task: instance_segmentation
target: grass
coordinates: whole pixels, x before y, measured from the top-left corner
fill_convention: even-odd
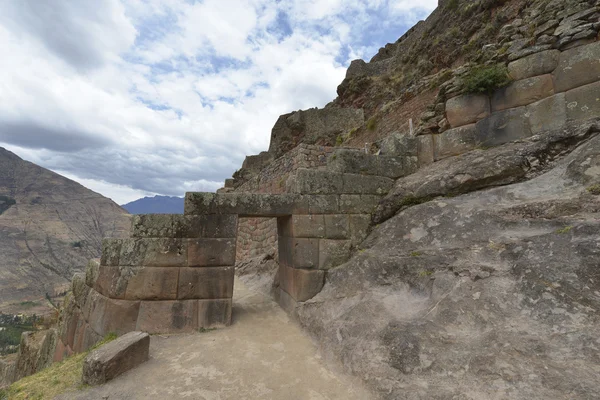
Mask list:
[[[35,400],[52,399],[60,394],[73,390],[81,389],[85,386],[82,383],[82,368],[85,357],[93,350],[115,339],[118,335],[111,333],[106,336],[103,340],[86,352],[74,355],[35,374],[24,378],[14,383],[2,392],[0,390],[0,400],[10,399],[11,400]]]
[[[595,184],[597,185],[593,185],[587,188],[587,191],[593,195],[600,195],[600,184]]]
[[[422,255],[422,253],[418,251],[414,251],[410,253],[410,256],[413,257],[418,257]]]
[[[375,117],[372,117],[367,121],[366,126],[369,131],[374,131],[377,127],[377,121]]]
[[[472,68],[465,77],[463,83],[466,92],[471,93],[482,93],[491,94],[495,90],[503,87],[509,84],[511,81],[506,67],[502,65],[495,65],[493,66],[480,66]]]
[[[570,232],[573,228],[573,226],[567,226],[561,229],[556,230],[556,233],[559,234],[565,234]]]

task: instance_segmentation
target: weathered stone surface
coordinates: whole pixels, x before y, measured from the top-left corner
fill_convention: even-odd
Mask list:
[[[181,300],[200,299],[225,299],[233,297],[234,271],[234,266],[230,267],[217,267],[195,268],[181,268],[179,275],[178,293],[177,298]]]
[[[490,101],[488,96],[484,95],[463,95],[452,98],[446,102],[446,117],[453,128],[469,124],[474,123],[490,115]]]
[[[350,236],[351,244],[355,246],[362,242],[367,236],[371,222],[371,216],[367,214],[363,215],[349,215]]]
[[[325,231],[325,238],[330,239],[348,239],[350,231],[348,215],[340,214],[337,215],[324,215]]]
[[[125,266],[117,267],[108,267],[102,266],[94,289],[105,296],[113,299],[136,300],[175,300],[177,297],[177,283],[180,269],[171,267],[129,267]]]
[[[121,252],[122,239],[105,238],[102,242],[102,252],[100,261],[100,265],[115,266],[119,265],[119,260]]]
[[[551,149],[560,148],[562,152],[566,152],[600,131],[600,125],[592,120],[585,123],[570,124],[561,129],[525,140],[521,143],[509,143],[497,148],[486,150],[474,150],[459,157],[445,159],[420,170],[416,173],[398,180],[395,187],[379,204],[373,215],[373,223],[380,223],[390,218],[398,212],[414,205],[423,203],[440,196],[452,196],[494,186],[500,186],[521,181],[529,174],[536,171],[539,165],[546,165],[558,154]]]
[[[318,238],[325,237],[325,221],[323,215],[294,215],[290,217],[284,217],[278,218],[278,231],[280,236],[304,238]]]
[[[72,281],[71,288],[75,302],[80,305],[84,304],[86,298],[89,292],[90,288],[86,283],[86,273],[77,273],[73,275]]]
[[[308,214],[308,200],[302,196],[289,194],[283,195],[238,193],[232,193],[220,194],[187,192],[185,199],[185,214],[191,215],[210,214],[237,214],[241,216],[270,216],[291,215],[296,208],[305,208]]]
[[[482,147],[492,147],[512,141],[526,138],[531,136],[531,131],[528,116],[526,112],[526,107],[520,107],[497,112],[476,124],[476,140]]]
[[[600,82],[589,84],[566,92],[566,109],[568,119],[577,121],[600,116]]]
[[[187,262],[187,266],[192,267],[215,266],[226,266],[235,264],[236,246],[235,239],[188,239],[187,245],[188,251]]]
[[[132,224],[132,236],[140,238],[230,238],[236,237],[237,229],[237,215],[197,215],[193,216],[179,215],[155,214],[135,215]]]
[[[186,266],[187,242],[181,239],[163,238],[139,238],[135,239],[126,239],[122,240],[122,245],[119,265],[124,266],[170,267],[177,267]]]
[[[359,375],[386,400],[407,399],[478,399],[495,398],[525,399],[596,398],[599,391],[597,352],[587,345],[597,340],[600,283],[595,278],[600,260],[598,249],[600,198],[586,191],[586,187],[600,178],[600,125],[593,129],[596,133],[586,133],[590,126],[586,124],[578,134],[544,145],[545,149],[537,156],[528,151],[521,154],[534,162],[549,157],[548,164],[527,180],[451,198],[441,198],[409,207],[375,229],[363,244],[364,249],[342,267],[328,271],[326,286],[313,300],[297,305],[296,314],[300,323],[318,342],[325,353]],[[452,177],[438,172],[450,169],[459,174],[477,174],[482,167],[491,172],[504,162],[497,158],[501,148],[480,152],[479,157],[489,159],[485,167],[473,158],[464,164],[460,157],[444,160],[429,167],[415,178],[415,187],[434,185],[426,176],[437,175],[439,188]],[[525,150],[529,145],[506,144],[505,158]],[[530,140],[531,145],[547,140],[549,133]],[[451,166],[458,163],[464,166],[459,170]]]
[[[554,73],[555,87],[556,92],[562,92],[595,82],[600,80],[600,41],[589,45],[582,46],[562,52],[560,56],[559,64]]]
[[[346,173],[342,174],[343,184],[343,191],[340,193],[347,194],[373,194],[382,195],[388,192],[393,185],[394,181],[392,179],[380,176],[370,176]]]
[[[312,144],[335,145],[337,136],[345,133],[360,127],[364,124],[364,114],[362,109],[346,108],[336,108],[316,109],[317,108],[304,111],[300,111],[280,116],[278,120],[272,129],[269,153],[278,157],[297,146],[300,142]]]
[[[338,149],[330,157],[328,161],[328,171],[340,173],[346,173],[381,176],[395,179],[412,173],[417,169],[417,165],[415,157],[406,155],[400,156],[392,156],[365,154],[364,151],[347,149]]]
[[[99,259],[91,259],[88,263],[86,269],[86,274],[85,278],[86,284],[90,288],[94,286],[95,280],[97,279],[99,272],[99,268],[101,263]]]
[[[182,301],[142,301],[140,307],[136,328],[130,330],[137,330],[146,332],[150,334],[165,333],[183,333],[195,331],[198,327],[198,300],[184,300]]]
[[[0,359],[0,389],[8,386],[15,381],[15,375],[16,359]]]
[[[325,271],[321,270],[312,270],[291,268],[280,264],[279,273],[280,287],[286,292],[296,301],[302,302],[310,299],[319,293],[323,286],[324,282]]]
[[[51,364],[53,359],[56,343],[58,336],[55,329],[32,332],[24,332],[21,336],[20,345],[14,372],[14,381],[18,380],[42,370]]]
[[[322,270],[326,270],[340,265],[347,261],[350,257],[351,253],[351,240],[341,240],[321,239],[319,242],[319,264],[318,268]]]
[[[148,360],[149,356],[149,352],[150,336],[146,333],[133,331],[126,334],[110,342],[91,352],[84,360],[82,380],[86,385],[100,385],[134,368]]]
[[[521,50],[513,52],[508,56],[508,60],[511,61],[517,60],[521,58],[526,57],[532,54],[552,49],[552,45],[548,44],[549,45],[538,45],[527,47]],[[524,39],[527,41],[529,39]]]
[[[358,214],[371,214],[381,199],[381,196],[373,195],[340,195],[339,198],[339,213]]]
[[[462,154],[477,147],[476,132],[476,124],[471,124],[448,130],[437,136],[435,142],[435,152],[436,160],[440,160],[452,156]]]
[[[324,170],[301,169],[297,170],[292,191],[299,194],[328,194],[343,193],[344,187],[343,174],[339,173],[334,173]]]
[[[516,107],[527,105],[550,96],[554,95],[554,88],[552,75],[548,74],[516,81],[506,87],[495,91],[491,101],[493,112],[500,111]]]
[[[541,75],[552,73],[558,65],[560,55],[560,51],[556,50],[550,50],[538,53],[537,53],[510,63],[508,66],[509,75],[516,81]]]
[[[406,134],[396,133],[392,133],[378,143],[382,154],[389,156],[396,156],[415,157],[417,154],[417,141],[415,137],[412,137]]]
[[[278,237],[279,260],[280,264],[295,268],[314,268],[318,267],[319,261],[319,239],[286,237]]]
[[[565,126],[567,117],[566,112],[566,98],[564,93],[560,93],[548,98],[532,104],[527,107],[527,111],[532,134],[538,134],[542,132],[559,129]]]
[[[198,328],[203,329],[208,329],[225,327],[231,325],[232,307],[232,299],[218,299],[216,300],[198,300]]]
[[[84,317],[91,327],[98,335],[103,336],[112,332],[121,334],[135,330],[136,323],[140,306],[140,301],[119,300],[107,298],[94,290],[91,290],[83,310]]]
[[[435,160],[434,150],[435,146],[435,135],[422,135],[417,137],[418,143],[418,162],[419,168],[430,164],[434,162]]]

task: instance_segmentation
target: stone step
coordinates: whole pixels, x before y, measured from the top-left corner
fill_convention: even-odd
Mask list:
[[[338,149],[329,157],[327,166],[329,171],[339,173],[349,173],[354,174],[385,177],[395,179],[406,176],[415,172],[418,168],[417,156],[401,156],[379,155],[367,154],[360,150],[350,149]]]
[[[361,194],[384,195],[394,186],[394,180],[386,177],[367,175],[344,173],[332,172],[323,170],[303,169],[298,169],[294,177],[288,181],[289,189],[292,193],[303,194]]]

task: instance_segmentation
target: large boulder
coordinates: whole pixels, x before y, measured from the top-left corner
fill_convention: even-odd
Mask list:
[[[446,117],[452,128],[474,123],[489,116],[490,114],[490,98],[486,95],[481,95],[471,94],[454,97],[446,102]]]
[[[117,377],[125,372],[134,368],[148,360],[149,356],[149,351],[150,337],[147,333],[139,332],[130,332],[99,348],[93,351],[85,358],[83,366],[83,374],[82,378],[84,383],[90,385],[99,385]]]

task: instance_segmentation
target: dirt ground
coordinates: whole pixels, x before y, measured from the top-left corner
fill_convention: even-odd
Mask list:
[[[102,386],[60,396],[60,400],[81,399],[118,400],[139,399],[250,400],[261,399],[284,400],[366,400],[375,398],[361,387],[357,379],[334,373],[321,359],[313,343],[274,301],[259,293],[251,292],[237,278],[235,284],[233,324],[229,328],[190,335],[156,336],[151,337],[150,361]]]

